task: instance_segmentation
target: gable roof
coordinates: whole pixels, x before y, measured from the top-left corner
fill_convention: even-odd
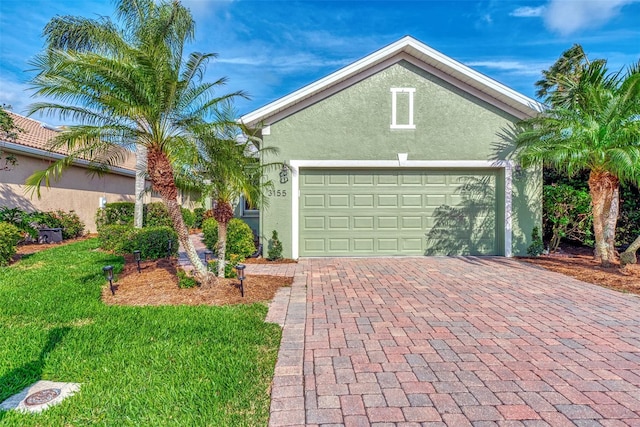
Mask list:
[[[0,147],[15,152],[42,158],[58,159],[66,155],[67,151],[62,148],[51,150],[50,143],[63,129],[54,127],[33,119],[5,110],[11,117],[17,127],[23,130],[23,132],[17,132],[16,139],[6,140],[0,140]],[[135,173],[135,156],[132,152],[119,167],[112,167],[111,170],[117,173],[123,173],[130,175],[132,171]],[[88,162],[79,159],[76,163],[80,166],[85,166]]]
[[[401,39],[335,72],[300,89],[241,117],[241,121],[252,127],[262,123],[269,125],[310,105],[372,74],[378,70],[403,60],[407,60],[418,66],[467,92],[472,94],[521,119],[532,117],[544,109],[542,104],[490,78],[439,52],[410,36],[406,36]]]

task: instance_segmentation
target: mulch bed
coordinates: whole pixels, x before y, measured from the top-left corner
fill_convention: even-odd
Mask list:
[[[245,297],[241,296],[239,281],[235,279],[228,279],[218,278],[218,285],[182,289],[178,287],[177,270],[177,263],[175,259],[162,259],[155,261],[147,261],[141,262],[141,272],[137,273],[137,266],[132,256],[128,254],[125,258],[125,267],[114,284],[115,295],[111,294],[108,284],[103,288],[102,299],[106,304],[139,306],[148,305],[219,305],[246,304],[271,301],[277,290],[282,287],[291,285],[293,278],[289,277],[253,275],[248,274],[244,282]]]
[[[599,263],[594,260],[593,250],[589,248],[568,246],[558,253],[532,258],[524,257],[519,259],[525,262],[537,265],[548,270],[564,274],[585,282],[591,283],[620,291],[640,295],[640,264],[628,265],[621,269],[617,263],[608,268],[601,267]]]

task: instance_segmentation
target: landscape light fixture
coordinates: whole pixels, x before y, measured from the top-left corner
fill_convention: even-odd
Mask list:
[[[238,280],[239,278],[240,284],[241,296],[244,297],[244,287],[243,282],[245,279],[245,274],[244,269],[245,271],[245,265],[243,264],[237,264],[235,267],[237,274]]]
[[[172,246],[173,242],[172,239],[169,239],[168,241],[167,258],[170,258],[172,251]]]
[[[137,270],[139,274],[141,271],[140,263],[141,259],[141,251],[139,250],[135,250],[133,251],[135,262],[136,260],[137,266]]]
[[[113,266],[109,265],[104,267],[103,266],[103,271],[107,280],[109,281],[110,287],[110,288],[112,295],[115,295],[115,291],[113,285]]]
[[[212,259],[213,257],[213,251],[208,249],[204,251],[204,261],[208,266],[209,259]]]

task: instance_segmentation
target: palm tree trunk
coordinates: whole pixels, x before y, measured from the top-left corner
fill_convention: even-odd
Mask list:
[[[628,264],[636,264],[637,262],[636,252],[640,249],[640,236],[638,236],[624,252],[620,256],[620,260],[621,268]]]
[[[135,167],[136,171],[135,182],[135,198],[134,221],[134,228],[143,228],[143,209],[144,207],[143,198],[145,187],[145,177],[147,158],[147,150],[144,145],[138,144],[136,147],[136,163]]]
[[[179,240],[186,252],[189,259],[195,270],[195,278],[203,285],[213,285],[217,283],[217,279],[215,275],[210,273],[198,255],[196,250],[189,236],[188,231],[183,219],[179,203],[177,201],[178,192],[174,179],[173,168],[166,154],[159,150],[155,149],[149,149],[147,157],[148,165],[148,169],[153,187],[160,195],[166,206]]]
[[[615,233],[619,211],[619,185],[614,189],[611,201],[607,223],[605,229],[605,239],[607,243],[607,249],[609,252],[610,259],[612,260],[616,259],[615,238]]]
[[[226,242],[228,226],[228,222],[224,222],[220,221],[222,222],[218,222],[218,241],[217,245],[218,261],[218,272],[217,270],[218,277],[225,278],[226,254]]]
[[[612,205],[619,183],[618,178],[607,172],[599,172],[591,171],[588,183],[592,199],[593,221],[595,240],[596,259],[598,259],[603,267],[609,267],[615,258],[615,254],[610,247],[611,236],[615,236],[615,222],[610,219]]]

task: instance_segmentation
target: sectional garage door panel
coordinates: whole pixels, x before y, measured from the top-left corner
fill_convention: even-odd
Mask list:
[[[500,253],[496,223],[499,218],[496,200],[497,172],[493,170],[376,170],[302,169],[300,177],[299,224],[300,256],[426,255],[464,255],[468,254],[493,255]]]

